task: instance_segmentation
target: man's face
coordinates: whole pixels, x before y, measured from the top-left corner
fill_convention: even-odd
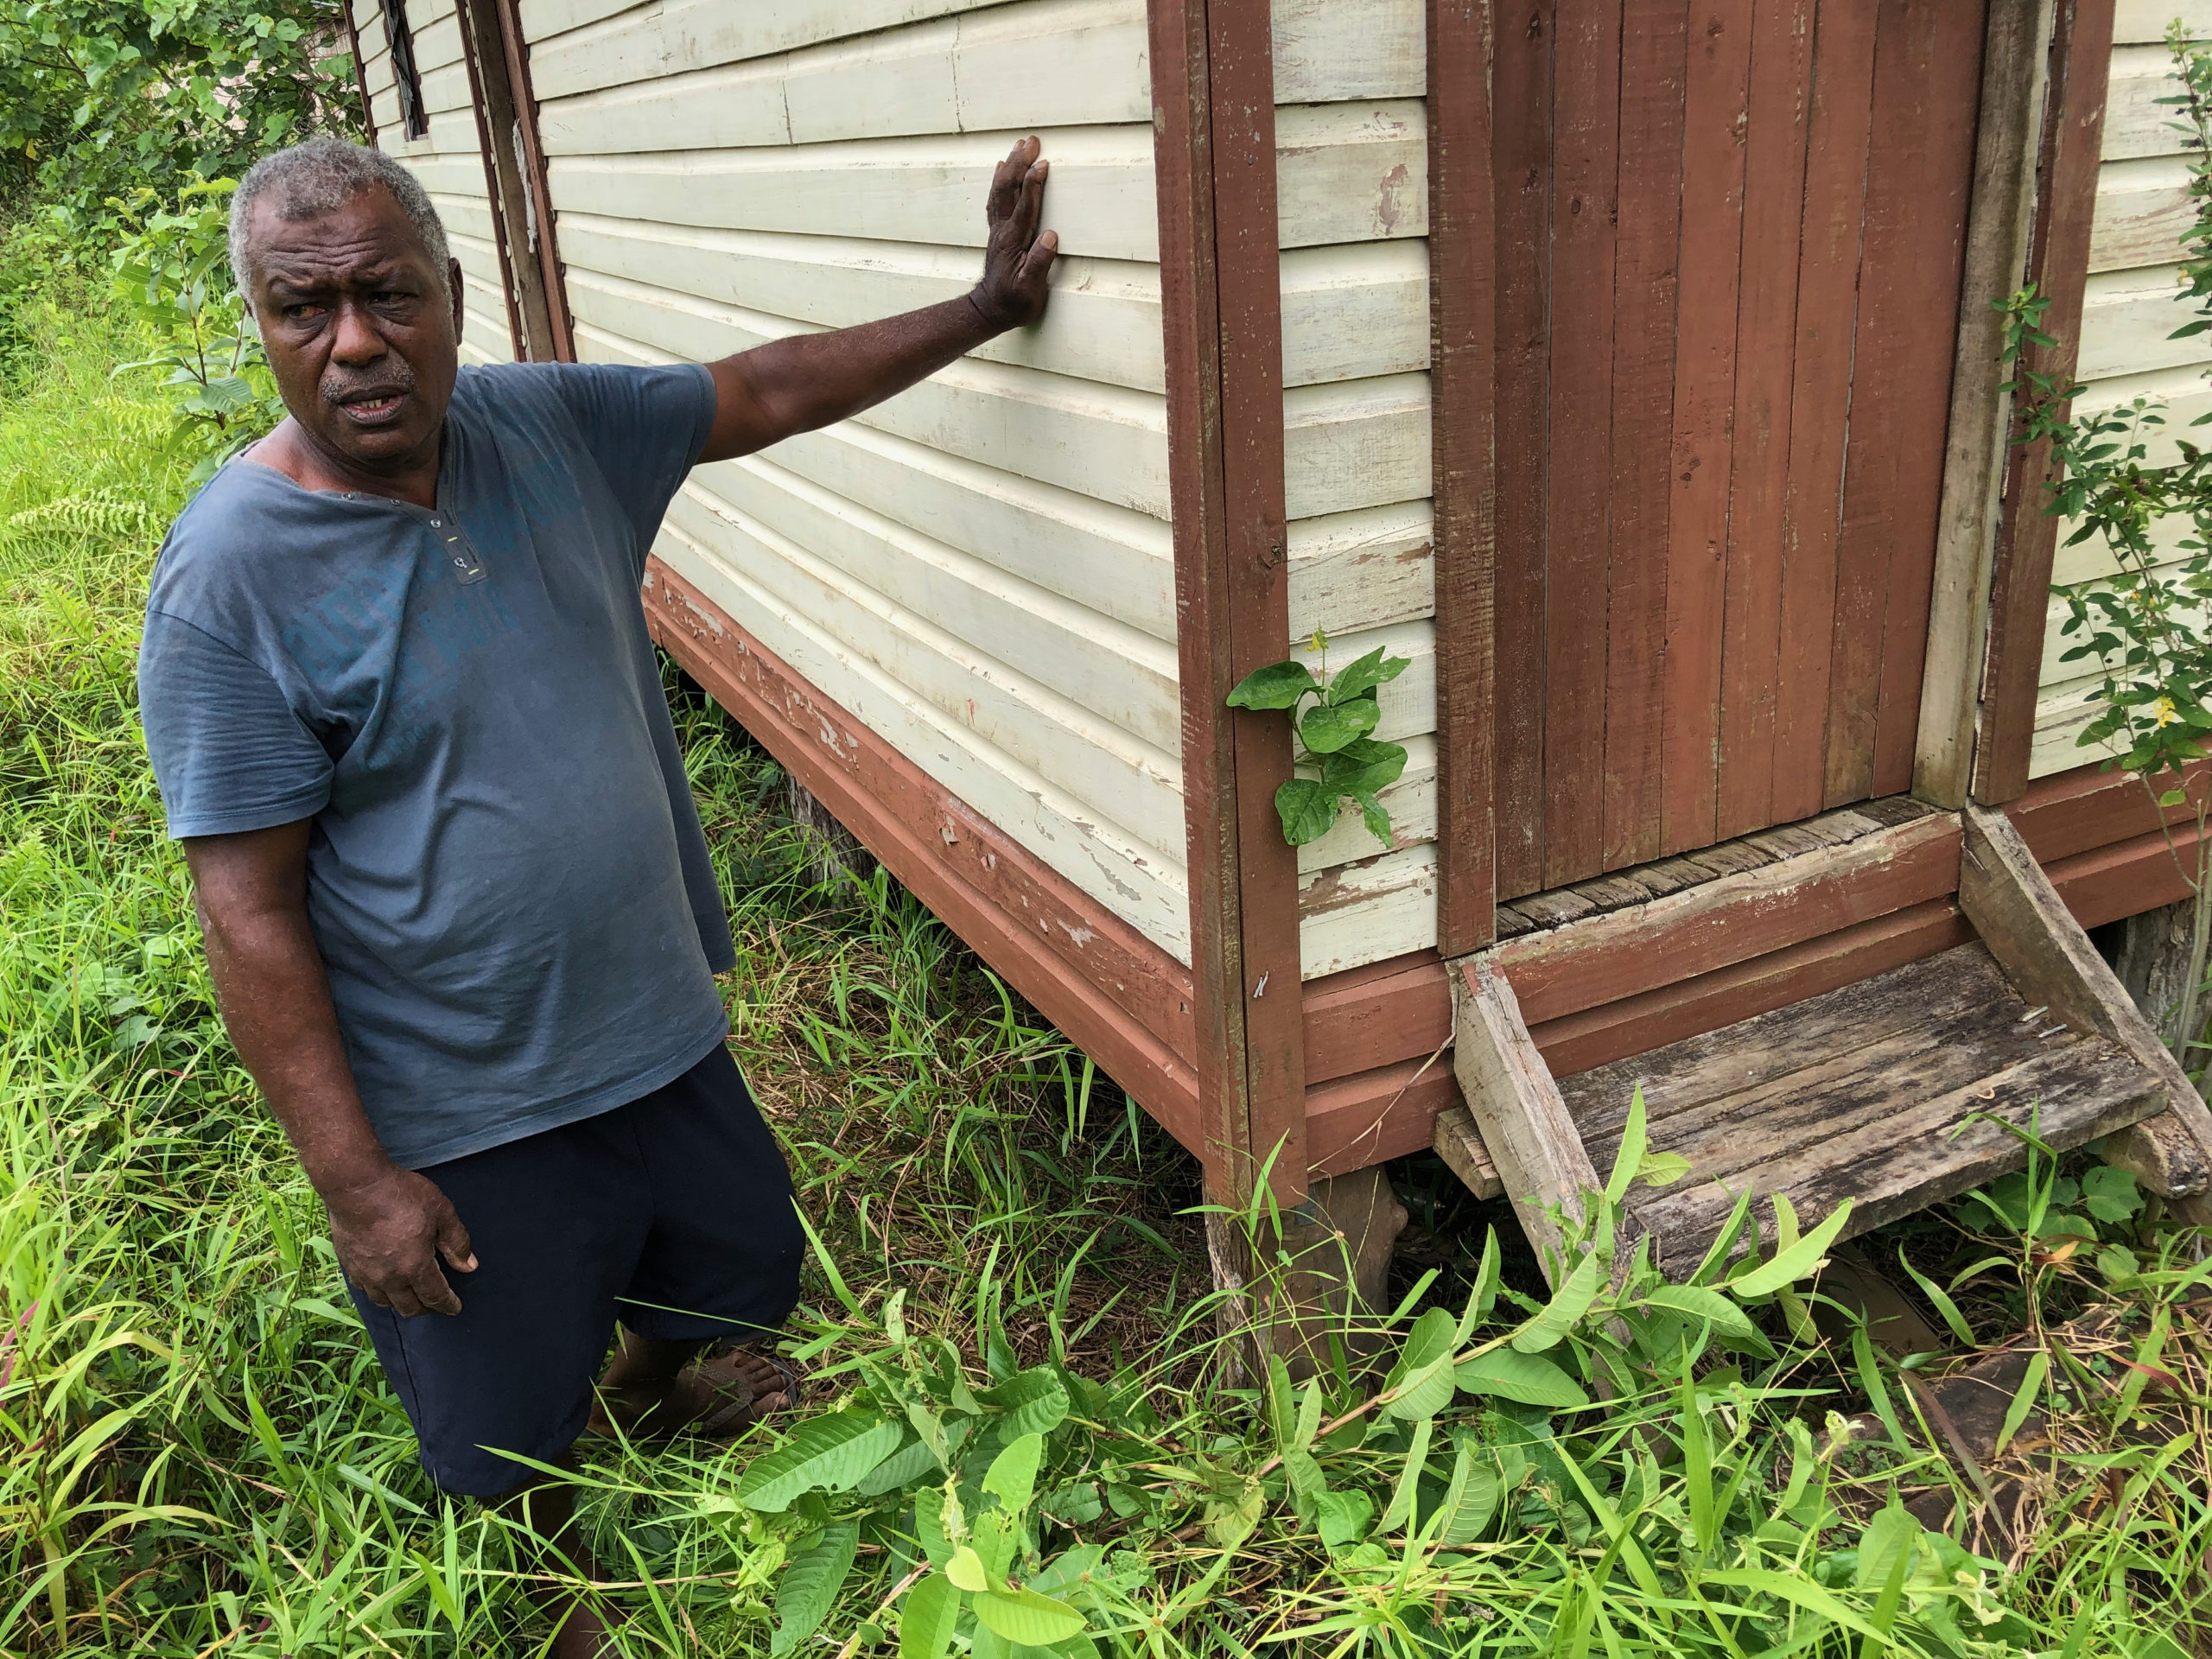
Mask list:
[[[461,278],[457,263],[451,268],[449,302],[415,228],[387,189],[372,186],[322,217],[291,223],[264,205],[257,208],[247,233],[254,312],[283,399],[308,438],[329,460],[372,476],[401,473],[435,459],[442,424],[456,377]]]

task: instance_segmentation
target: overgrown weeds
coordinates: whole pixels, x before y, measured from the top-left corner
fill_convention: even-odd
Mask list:
[[[739,1052],[791,1157],[817,1249],[790,1341],[819,1382],[804,1417],[728,1448],[588,1444],[577,1482],[632,1654],[1188,1655],[2068,1655],[2164,1659],[2190,1651],[2211,1534],[2197,1266],[2188,1242],[2128,1213],[2069,1251],[2008,1185],[1974,1214],[2000,1266],[1917,1235],[1912,1261],[1985,1339],[2009,1283],[2044,1364],[2001,1457],[1970,1465],[1862,1332],[1827,1344],[1807,1318],[1818,1236],[1669,1288],[1633,1264],[1611,1273],[1603,1205],[1554,1297],[1440,1199],[1421,1206],[1442,1278],[1418,1274],[1376,1332],[1389,1367],[1228,1387],[1189,1160],[885,876],[819,881],[768,758],[695,693],[671,690],[743,951],[728,987]],[[150,556],[195,456],[167,447],[168,411],[107,374],[137,347],[86,301],[36,314],[37,373],[0,411],[0,1652],[181,1656],[524,1655],[541,1643],[501,1522],[429,1489],[340,1284],[317,1205],[222,1036],[135,724],[131,667]],[[2078,1281],[2118,1315],[2079,1365],[2037,1310]],[[2037,1481],[2032,1535],[1991,1543],[1972,1529],[1986,1480]],[[1903,1503],[1931,1493],[1973,1553]]]

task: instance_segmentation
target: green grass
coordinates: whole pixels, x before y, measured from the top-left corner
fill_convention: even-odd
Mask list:
[[[2136,1228],[2134,1272],[2033,1258],[1999,1235],[1976,1249],[2008,1255],[1961,1294],[1985,1325],[2009,1285],[2024,1319],[2086,1287],[2127,1306],[2136,1357],[2177,1375],[2183,1397],[2127,1396],[2125,1367],[2075,1378],[2051,1444],[2012,1453],[2041,1480],[2034,1528],[2004,1563],[1977,1560],[1895,1517],[1893,1490],[1970,1484],[1912,1432],[1913,1397],[1851,1348],[1794,1339],[1786,1301],[1750,1296],[1760,1337],[1726,1351],[1626,1290],[1530,1337],[1532,1281],[1483,1275],[1481,1213],[1417,1168],[1402,1171],[1438,1264],[1376,1339],[1443,1358],[1442,1404],[1370,1408],[1382,1375],[1327,1367],[1312,1389],[1231,1387],[1201,1239],[1192,1162],[887,880],[817,883],[770,761],[709,704],[671,692],[743,954],[727,986],[741,1057],[787,1148],[819,1249],[791,1337],[844,1426],[937,1424],[977,1534],[1025,1516],[1011,1565],[1089,1618],[1060,1654],[1831,1655],[2043,1653],[2151,1658],[2212,1650],[2190,1618],[2206,1589],[2208,1441],[2186,1241]],[[0,1654],[521,1656],[542,1641],[499,1521],[430,1490],[342,1291],[316,1205],[213,1016],[181,862],[168,843],[135,721],[132,667],[150,557],[194,457],[166,447],[167,414],[143,388],[111,384],[107,364],[141,353],[79,293],[17,313],[29,368],[0,410]],[[895,1652],[918,1531],[939,1520],[943,1475],[831,1479],[779,1504],[763,1496],[775,1430],[726,1450],[590,1446],[581,1479],[598,1555],[632,1654]],[[1549,1409],[1452,1389],[1450,1358],[1499,1346],[1513,1332],[1611,1410]],[[1033,1499],[984,1474],[1027,1428],[1041,1433]],[[1967,1236],[1913,1235],[1915,1260],[1955,1277]],[[1032,1651],[963,1622],[955,1643],[987,1659]],[[1838,1426],[1874,1403],[1900,1428],[1855,1438]],[[2154,1405],[2156,1436],[2132,1446],[2126,1427]]]

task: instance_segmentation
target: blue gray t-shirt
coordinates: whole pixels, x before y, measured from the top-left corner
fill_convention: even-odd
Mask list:
[[[521,365],[461,370],[449,410],[435,510],[372,496],[313,492],[249,459],[226,467],[173,525],[154,575],[139,671],[143,725],[173,837],[248,831],[311,817],[308,906],[351,1064],[372,1124],[395,1162],[419,1168],[613,1109],[680,1076],[723,1038],[727,1025],[712,976],[734,963],[728,924],[664,699],[638,591],[658,521],[709,435],[715,394],[705,369]]]

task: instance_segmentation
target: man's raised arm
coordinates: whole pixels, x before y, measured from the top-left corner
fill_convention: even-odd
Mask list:
[[[1020,140],[995,172],[987,207],[989,228],[983,276],[970,294],[916,311],[849,328],[787,337],[710,364],[717,391],[716,417],[699,461],[717,461],[755,452],[785,438],[843,419],[912,385],[999,334],[1035,321],[1044,309],[1058,237],[1038,229],[1047,168],[1036,137]]]
[[[367,1121],[341,1041],[325,969],[307,918],[306,858],[311,821],[302,820],[266,830],[184,839],[210,968],[224,1021],[245,1065],[260,1087],[327,1209],[340,1266],[372,1301],[403,1314],[459,1312],[461,1303],[437,1263],[438,1254],[463,1272],[476,1268],[467,1230],[441,1190],[426,1177],[393,1165]]]

